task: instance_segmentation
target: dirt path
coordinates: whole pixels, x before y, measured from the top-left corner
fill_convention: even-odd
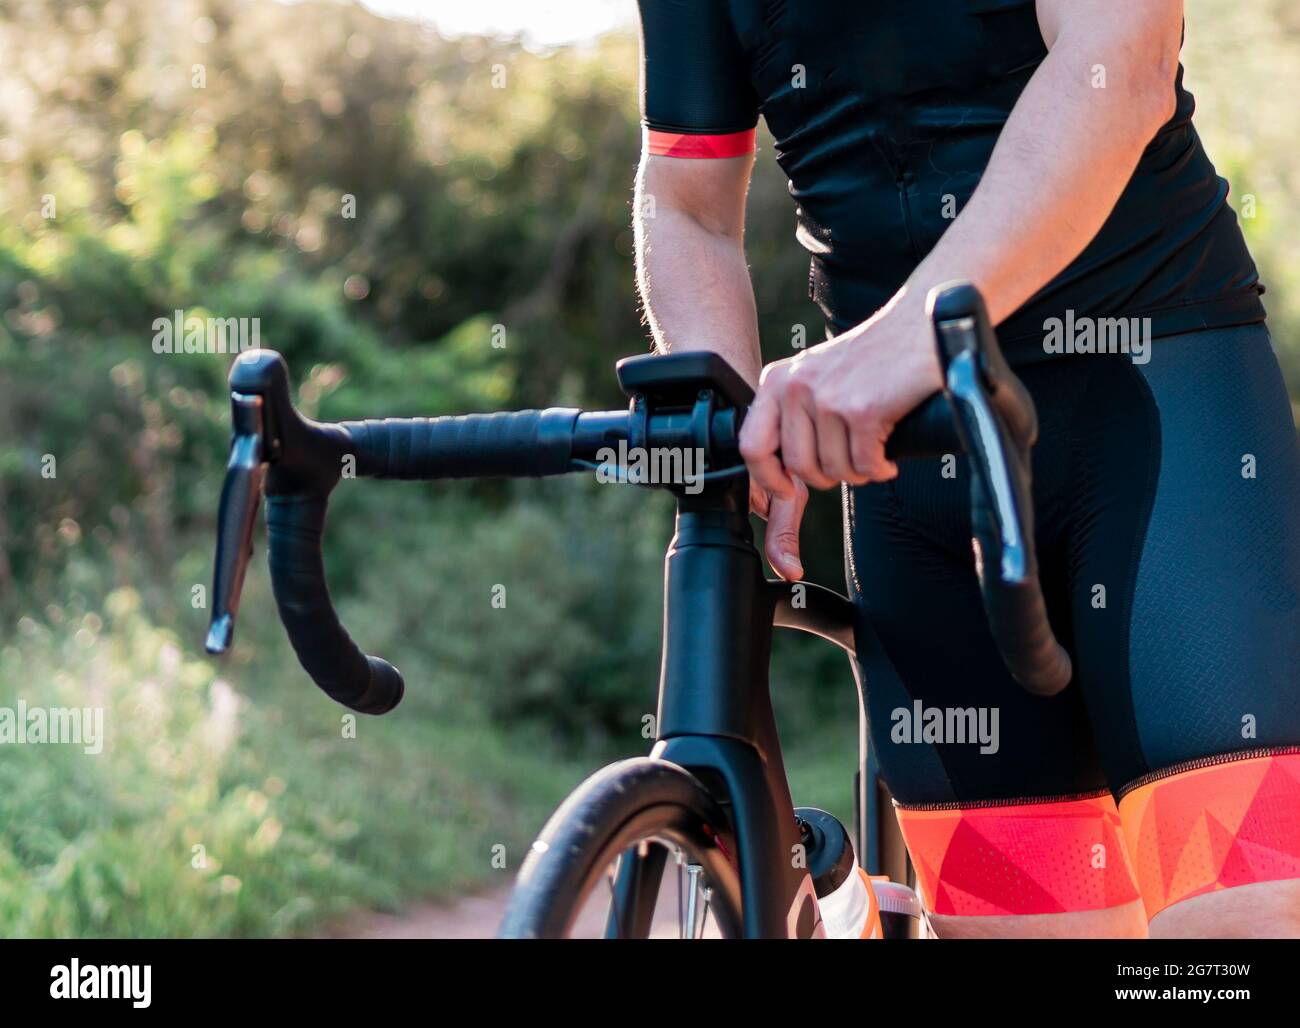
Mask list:
[[[495,937],[509,900],[510,886],[503,886],[480,894],[465,897],[449,905],[420,905],[397,914],[369,913],[356,915],[342,922],[326,934],[333,938],[398,939],[475,939]],[[654,938],[676,938],[678,933],[676,876],[670,873],[665,875],[652,933]],[[606,905],[602,899],[589,902],[581,913],[572,935],[579,938],[599,938],[603,933]],[[710,917],[706,927],[706,936],[717,936],[716,923]]]
[[[356,915],[337,926],[328,933],[333,937],[407,939],[433,938],[450,939],[494,938],[510,894],[510,886],[503,886],[484,893],[466,897],[447,905],[424,904],[396,914],[372,913]]]

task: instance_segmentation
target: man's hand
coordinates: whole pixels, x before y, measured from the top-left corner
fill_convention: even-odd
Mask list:
[[[808,500],[808,488],[796,479],[794,497],[790,499],[775,498],[751,480],[750,495],[751,509],[767,521],[764,548],[767,559],[779,576],[786,581],[799,581],[803,576],[803,568],[800,557],[800,526]]]
[[[763,372],[757,394],[741,431],[740,447],[754,483],[777,501],[795,502],[802,481],[815,488],[829,489],[844,481],[856,485],[895,478],[898,468],[885,457],[885,443],[895,424],[943,384],[923,297],[905,289],[869,321],[795,357],[768,365]]]

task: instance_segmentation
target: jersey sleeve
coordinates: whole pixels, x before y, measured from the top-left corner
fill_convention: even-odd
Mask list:
[[[759,105],[750,80],[747,64],[731,22],[726,0],[639,0],[641,27],[641,103],[644,151],[650,154],[686,158],[727,158],[752,153]]]

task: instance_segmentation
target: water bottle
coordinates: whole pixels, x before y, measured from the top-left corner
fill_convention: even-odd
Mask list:
[[[858,867],[852,844],[847,831],[837,818],[825,811],[810,807],[798,807],[795,812],[827,939],[879,938],[881,931],[879,907],[867,875]]]
[[[915,935],[916,925],[923,922],[922,904],[913,889],[882,877],[873,878],[858,866],[850,836],[840,821],[827,812],[813,807],[798,807],[795,813],[826,936],[833,939],[886,938],[906,938]]]

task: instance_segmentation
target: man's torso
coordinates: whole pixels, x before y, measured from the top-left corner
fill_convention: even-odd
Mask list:
[[[978,184],[1015,102],[1047,52],[1039,30],[1034,0],[878,0],[850,5],[827,0],[716,0],[686,4],[641,0],[645,45],[645,116],[649,129],[686,134],[734,133],[764,117],[797,206],[799,240],[812,256],[810,291],[835,331],[866,319],[891,297],[964,207]],[[1183,87],[1180,68],[1176,114],[1153,141],[1110,219],[1083,254],[1001,329],[1004,344],[1017,364],[1041,357],[1044,320],[1072,311],[1077,318],[1151,317],[1155,336],[1263,319],[1258,276],[1227,200],[1227,183],[1216,174],[1192,126],[1193,98]]]

